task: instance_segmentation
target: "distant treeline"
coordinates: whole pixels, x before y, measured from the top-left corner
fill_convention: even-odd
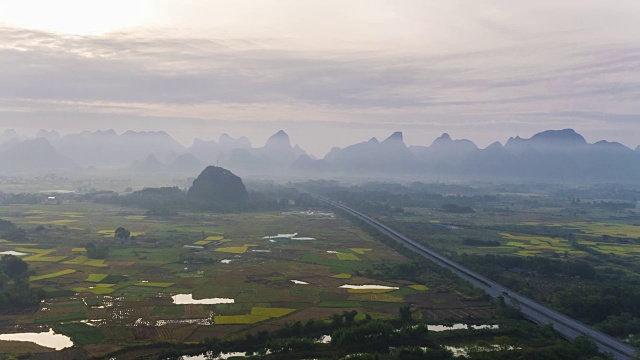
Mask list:
[[[163,187],[159,188],[146,188],[127,195],[119,195],[114,193],[97,196],[86,195],[86,199],[102,203],[118,204],[123,206],[141,208],[147,210],[147,215],[170,216],[176,215],[181,211],[200,211],[204,210],[216,212],[272,211],[285,211],[290,209],[294,206],[301,207],[309,207],[318,203],[310,195],[299,192],[292,188],[272,189],[265,191],[248,191],[248,200],[236,202],[220,202],[210,201],[204,208],[201,200],[195,201],[187,195],[187,192],[177,187]]]
[[[585,261],[576,260],[551,259],[540,257],[503,256],[493,255],[475,255],[463,254],[459,256],[460,262],[472,268],[481,270],[502,271],[524,271],[543,276],[555,276],[578,277],[585,279],[594,279],[596,276],[596,271],[594,267]]]

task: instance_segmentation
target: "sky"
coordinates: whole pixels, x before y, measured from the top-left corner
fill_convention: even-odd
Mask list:
[[[15,129],[23,135],[33,135],[40,128],[66,133],[100,129],[165,130],[187,146],[194,138],[217,139],[221,133],[249,137],[255,146],[261,146],[268,136],[281,129],[288,133],[293,141],[320,158],[332,147],[389,136],[393,131],[403,131],[407,144],[427,145],[445,131],[455,138],[469,138],[483,148],[495,141],[504,142],[511,136],[529,137],[542,130],[573,128],[591,142],[601,140],[618,141],[634,149],[640,142],[640,0],[551,0],[525,1],[501,0],[320,0],[180,0],[42,0],[0,1],[0,129]]]

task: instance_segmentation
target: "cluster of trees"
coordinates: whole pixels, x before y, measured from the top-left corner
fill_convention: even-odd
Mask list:
[[[271,188],[260,191],[249,191],[247,200],[237,202],[211,201],[204,203],[205,199],[195,199],[182,190],[176,187],[164,187],[160,188],[147,188],[119,198],[119,203],[124,206],[146,209],[148,215],[165,216],[173,216],[178,215],[179,211],[196,211],[203,210],[219,212],[244,211],[288,211],[292,206],[305,207],[311,207],[318,206],[318,202],[309,195],[300,193],[296,189],[284,188]]]
[[[466,238],[462,240],[463,245],[471,246],[486,247],[494,247],[502,245],[499,241],[495,240],[486,240],[471,238]]]
[[[451,203],[447,203],[440,206],[440,210],[451,213],[474,213],[475,211],[474,209],[468,206],[462,206],[455,204]]]
[[[594,285],[586,285],[564,289],[555,293],[553,299],[554,306],[570,316],[590,324],[598,324],[604,322],[601,326],[604,331],[613,330],[610,324],[625,323],[620,329],[627,327],[635,328],[640,314],[640,286],[636,284],[617,284],[609,285],[605,283]]]
[[[92,242],[93,243],[88,243],[84,246],[87,250],[87,257],[91,259],[105,259],[108,257],[109,251],[109,247],[105,244],[100,244]]]
[[[578,277],[585,279],[595,279],[597,274],[595,268],[587,262],[580,260],[574,260],[552,259],[540,257],[531,257],[488,255],[475,255],[463,254],[458,257],[460,262],[485,274],[500,271],[515,269],[525,270],[540,276],[555,276]]]
[[[5,255],[0,258],[0,309],[13,309],[33,306],[38,304],[43,295],[41,291],[32,289],[29,286],[28,279],[29,271],[27,263],[18,257],[11,255]]]
[[[27,235],[25,231],[14,224],[11,221],[0,219],[0,238],[3,239],[13,241],[22,241],[27,240]]]

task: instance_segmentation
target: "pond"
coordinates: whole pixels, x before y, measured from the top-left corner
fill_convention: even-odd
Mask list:
[[[192,356],[183,356],[182,355],[181,360],[225,360],[234,357],[246,357],[248,353],[244,352],[231,352],[227,353],[222,353],[218,356],[214,358],[212,358],[210,354],[204,354]]]
[[[192,294],[177,294],[172,297],[174,304],[178,305],[195,304],[224,304],[235,303],[235,299],[225,298],[212,298],[202,299],[198,300],[194,299]]]
[[[28,255],[27,253],[19,252],[11,250],[12,251],[8,251],[0,252],[0,255],[8,255],[19,256],[23,256]]]
[[[427,327],[429,331],[440,332],[444,331],[459,330],[466,330],[470,329],[474,330],[489,329],[499,329],[499,325],[470,325],[459,323],[451,326],[439,325],[428,325]]]
[[[291,280],[291,282],[293,282],[295,284],[303,285],[307,285],[310,283],[298,280]]]
[[[56,350],[60,350],[71,347],[74,345],[71,339],[67,336],[54,333],[53,329],[49,329],[49,332],[31,333],[22,333],[0,334],[0,340],[15,341],[25,341],[35,343],[44,347],[52,348]]]
[[[400,287],[395,287],[379,285],[343,285],[338,288],[350,289],[369,290],[398,290],[399,288]]]

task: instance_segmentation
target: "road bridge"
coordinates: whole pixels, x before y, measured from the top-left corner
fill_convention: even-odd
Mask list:
[[[555,330],[568,339],[574,339],[579,336],[585,335],[592,339],[603,353],[610,353],[618,360],[630,360],[637,354],[633,347],[586,325],[505,287],[494,281],[463,266],[415,241],[377,220],[355,210],[343,204],[317,195],[312,195],[317,198],[361,220],[395,241],[400,243],[411,250],[436,263],[450,270],[457,275],[466,280],[493,297],[503,296],[506,302],[517,308],[527,318],[539,324],[552,324]]]

